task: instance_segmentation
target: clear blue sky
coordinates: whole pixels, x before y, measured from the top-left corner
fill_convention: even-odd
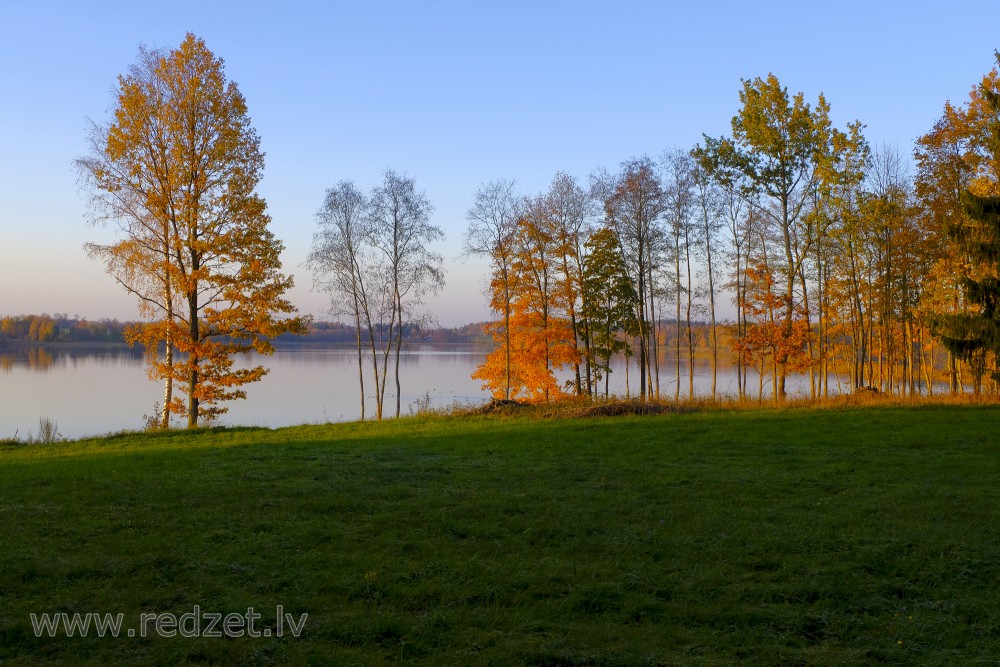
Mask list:
[[[929,129],[947,100],[961,102],[993,64],[993,50],[1000,47],[1000,1],[975,2],[492,2],[68,2],[0,0],[0,306],[0,314],[62,312],[89,317],[134,318],[137,306],[81,249],[83,242],[110,239],[110,231],[90,227],[72,161],[86,151],[87,119],[107,120],[117,77],[135,60],[138,46],[175,47],[190,30],[226,61],[226,73],[243,91],[268,159],[261,191],[269,205],[274,231],[286,244],[285,270],[297,278],[292,298],[302,312],[323,316],[326,298],[311,291],[311,275],[302,267],[325,188],[345,178],[368,190],[388,166],[412,176],[436,206],[434,221],[446,231],[447,289],[430,307],[447,326],[488,318],[481,262],[459,261],[466,212],[480,183],[501,177],[515,179],[524,193],[541,192],[560,169],[584,179],[599,166],[612,170],[629,157],[694,146],[703,133],[724,135],[738,106],[739,80],[774,73],[791,92],[802,91],[811,103],[824,91],[837,126],[861,119],[870,142],[895,144],[909,154],[913,139]]]

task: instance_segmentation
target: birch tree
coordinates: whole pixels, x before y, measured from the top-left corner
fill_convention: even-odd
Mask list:
[[[334,314],[347,316],[352,321],[355,331],[360,399],[360,419],[365,420],[366,414],[363,352],[363,339],[366,335],[372,343],[372,286],[367,284],[369,276],[377,275],[365,237],[370,205],[368,198],[350,181],[343,181],[327,190],[323,205],[317,214],[318,230],[314,232],[312,249],[307,259],[307,265],[314,274],[314,288],[325,292],[331,297],[331,309]]]
[[[431,249],[430,245],[444,237],[443,231],[429,221],[434,207],[423,191],[418,191],[413,179],[389,169],[383,173],[383,182],[371,194],[368,233],[372,246],[380,254],[386,268],[387,287],[391,303],[387,334],[390,340],[386,349],[392,351],[396,394],[395,416],[399,418],[401,410],[400,356],[402,350],[404,329],[411,323],[422,300],[429,293],[437,293],[444,284],[442,257]],[[385,390],[385,371],[383,367],[382,396]]]
[[[501,322],[491,328],[493,335],[502,341],[503,390],[497,392],[506,400],[511,399],[512,375],[512,362],[511,317],[515,286],[512,268],[515,257],[514,242],[520,214],[513,181],[501,179],[482,185],[476,193],[473,206],[466,215],[469,225],[465,235],[464,247],[466,255],[484,257],[490,261],[491,275],[489,292],[491,296],[491,308],[501,316]]]
[[[139,338],[149,351],[163,344],[166,351],[162,360],[150,359],[150,375],[166,380],[165,411],[185,411],[189,428],[228,411],[221,402],[247,397],[242,385],[259,380],[268,372],[262,364],[248,369],[233,369],[233,355],[253,350],[264,355],[274,351],[270,339],[285,332],[304,329],[285,293],[293,285],[292,279],[280,273],[282,245],[270,230],[265,201],[256,192],[264,164],[259,138],[250,123],[245,100],[234,82],[227,82],[222,61],[207,49],[204,41],[189,33],[178,48],[165,52],[141,50],[137,63],[119,79],[113,121],[92,130],[91,153],[76,163],[106,215],[118,221],[119,239],[115,244],[89,247],[92,255],[103,259],[110,274],[146,305],[145,314],[154,320],[141,328]],[[186,406],[169,396],[175,382],[187,396]]]
[[[652,324],[655,313],[650,277],[653,271],[651,246],[659,234],[666,203],[663,189],[656,166],[650,158],[644,157],[624,162],[620,174],[601,183],[599,178],[595,189],[602,194],[606,222],[617,234],[628,274],[637,290],[636,314],[639,348],[640,396],[642,400],[655,395],[650,382],[652,366],[650,357],[653,352]]]

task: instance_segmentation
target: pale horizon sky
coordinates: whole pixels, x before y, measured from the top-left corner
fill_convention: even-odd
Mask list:
[[[136,303],[82,251],[84,242],[111,239],[111,231],[87,223],[87,193],[80,190],[72,161],[86,152],[87,120],[106,121],[113,106],[116,80],[136,59],[139,46],[174,48],[189,30],[204,39],[242,91],[267,156],[260,192],[267,201],[275,235],[285,243],[284,271],[296,276],[291,298],[302,313],[325,318],[326,297],[311,290],[312,277],[303,266],[325,189],[346,178],[366,190],[377,184],[385,167],[409,174],[436,206],[433,221],[445,231],[446,290],[426,306],[445,327],[488,319],[484,262],[460,259],[466,214],[481,183],[500,178],[514,179],[526,195],[544,191],[558,170],[584,181],[598,167],[614,171],[628,158],[693,146],[703,135],[728,135],[742,80],[774,73],[791,93],[802,91],[811,104],[824,92],[838,128],[858,118],[870,143],[895,145],[910,155],[914,139],[930,129],[948,99],[959,105],[994,63],[1000,2],[841,2],[828,4],[717,2],[283,2],[120,3],[0,0],[0,226],[0,315],[61,312],[91,318],[136,319]]]

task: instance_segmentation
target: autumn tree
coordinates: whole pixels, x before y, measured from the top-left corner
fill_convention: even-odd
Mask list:
[[[519,214],[513,234],[509,239],[510,266],[505,278],[494,270],[491,305],[495,311],[506,310],[503,321],[491,324],[487,328],[499,345],[473,374],[473,378],[483,380],[485,389],[489,389],[495,397],[519,397],[532,402],[547,402],[563,396],[563,391],[555,376],[555,371],[565,366],[578,364],[580,359],[575,339],[576,333],[569,318],[569,293],[560,283],[560,257],[559,226],[544,195],[525,200],[517,209]]]
[[[817,166],[815,182],[810,191],[811,207],[804,218],[803,229],[807,238],[804,262],[799,274],[802,296],[802,306],[809,328],[813,329],[811,314],[816,313],[815,335],[807,339],[808,352],[814,363],[809,368],[810,390],[813,398],[828,393],[829,360],[838,351],[859,341],[856,326],[860,320],[850,314],[859,312],[858,299],[864,297],[860,268],[867,265],[865,258],[870,245],[862,241],[876,221],[863,215],[864,203],[868,196],[864,180],[870,173],[871,153],[858,123],[850,124],[846,133],[834,130],[823,122],[820,126],[821,146],[827,146]],[[806,282],[807,276],[812,279],[813,289],[811,293]],[[851,325],[845,330],[844,322]]]
[[[732,120],[732,137],[715,139],[705,136],[705,145],[694,149],[702,166],[725,187],[741,186],[740,195],[753,206],[772,232],[775,255],[770,267],[781,280],[775,282],[775,290],[782,302],[779,327],[789,342],[796,340],[796,317],[804,317],[808,328],[810,314],[804,269],[818,234],[809,215],[816,203],[818,189],[824,181],[838,175],[837,154],[845,133],[833,128],[829,118],[829,104],[821,93],[814,109],[807,104],[802,93],[791,96],[774,75],[770,73],[766,79],[745,80],[740,94],[741,108]],[[784,355],[789,346],[781,345],[776,363],[778,400],[785,398],[785,379],[793,364]],[[854,123],[852,132],[860,131],[860,123]]]
[[[960,286],[970,308],[967,312],[937,315],[934,328],[942,343],[950,352],[970,365],[973,370],[976,394],[981,391],[982,378],[990,364],[992,381],[1000,383],[1000,256],[1000,89],[997,85],[997,70],[993,70],[978,87],[978,97],[966,112],[973,132],[969,138],[972,150],[965,160],[967,187],[958,194],[963,215],[953,217],[947,226],[947,233],[968,263],[960,278]],[[995,56],[1000,66],[1000,52]]]
[[[149,322],[135,336],[149,349],[164,345],[168,356],[150,361],[152,375],[179,383],[188,400],[186,406],[171,397],[166,410],[186,412],[189,427],[197,426],[201,417],[212,419],[228,410],[219,403],[247,396],[242,386],[261,379],[268,371],[262,366],[234,370],[233,355],[244,352],[272,353],[271,338],[284,332],[302,330],[301,320],[289,316],[296,310],[284,296],[293,280],[280,273],[282,245],[270,230],[265,201],[255,192],[264,164],[259,138],[250,123],[245,100],[234,83],[226,81],[222,60],[214,56],[200,39],[189,33],[179,47],[166,53],[141,50],[139,60],[119,81],[113,122],[93,128],[91,154],[79,160],[79,168],[95,192],[99,219],[116,219],[121,237],[116,243],[93,249],[116,279],[148,306]]]
[[[0,339],[17,340],[32,342],[49,342],[56,338],[59,331],[59,321],[61,316],[57,313],[54,318],[44,313],[40,315],[24,315],[16,317],[6,316],[0,319]]]
[[[502,371],[502,381],[491,389],[496,396],[510,400],[513,381],[511,326],[512,306],[516,284],[512,269],[514,260],[514,240],[520,214],[513,181],[500,179],[481,186],[475,196],[474,204],[467,214],[468,225],[464,245],[466,255],[484,257],[490,262],[490,281],[489,285],[490,305],[493,311],[500,314],[501,320],[490,325],[490,333],[500,341],[501,359],[492,361],[497,368],[490,375],[494,378]]]

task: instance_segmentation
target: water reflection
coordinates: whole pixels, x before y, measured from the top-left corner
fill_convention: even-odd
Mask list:
[[[56,421],[63,436],[75,437],[143,427],[143,415],[153,414],[154,404],[162,398],[162,385],[148,380],[141,352],[122,346],[57,346],[9,346],[0,350],[0,438],[27,435],[43,415]],[[236,360],[237,366],[247,367],[262,363],[271,370],[262,382],[247,386],[248,399],[229,403],[230,412],[219,421],[224,424],[256,425],[269,427],[358,419],[361,413],[356,350],[348,346],[301,347],[279,348],[271,358],[246,355]],[[433,407],[484,402],[489,396],[471,375],[486,357],[490,348],[472,345],[420,344],[404,351],[400,359],[401,385],[401,413],[406,414],[425,404]],[[660,395],[667,398],[688,396],[690,382],[686,363],[682,364],[679,385],[674,361],[666,358],[660,362]],[[634,360],[627,369],[619,359],[607,383],[611,394],[636,396],[640,378]],[[694,365],[695,395],[704,396],[710,394],[712,375],[710,361],[698,358]],[[717,390],[720,395],[736,396],[738,385],[734,367],[719,368]],[[375,403],[371,371],[365,368],[366,417],[373,416]],[[788,392],[793,396],[808,396],[808,377],[789,378]],[[394,415],[396,400],[390,360],[390,373],[385,400],[385,416]],[[751,372],[748,383],[751,396],[756,396],[758,378]],[[569,381],[574,374],[570,368],[559,373],[560,382]],[[770,379],[764,381],[764,399],[770,395]],[[837,383],[831,377],[831,390]]]
[[[73,344],[46,346],[11,344],[0,348],[0,372],[10,373],[19,368],[24,368],[36,372],[47,372],[56,367],[76,366],[81,363],[113,364],[141,362],[142,356],[141,351],[131,349],[123,345],[111,345]]]
[[[62,436],[77,437],[143,427],[143,415],[153,414],[154,404],[162,398],[162,384],[149,381],[141,352],[122,346],[10,346],[0,349],[0,438],[24,437],[37,428],[39,416],[56,420]],[[305,423],[352,420],[360,417],[356,348],[332,346],[281,348],[271,357],[242,356],[235,361],[239,368],[263,363],[270,371],[263,381],[247,387],[248,399],[227,404],[230,410],[219,422],[274,427]],[[405,351],[400,357],[402,414],[408,414],[420,402],[439,408],[457,402],[481,402],[487,398],[478,381],[472,380],[471,373],[487,355],[488,348],[473,346],[447,346],[419,345]],[[370,372],[365,373],[367,417],[372,415],[375,402]],[[385,396],[386,414],[395,414],[394,382],[390,379]]]

